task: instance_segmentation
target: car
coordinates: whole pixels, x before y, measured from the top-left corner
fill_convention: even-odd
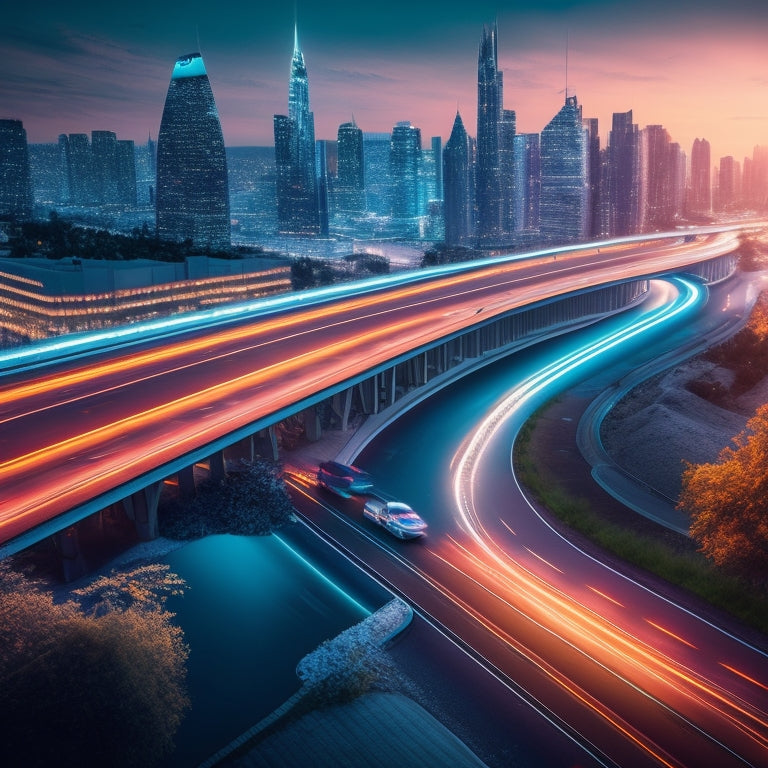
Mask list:
[[[364,503],[363,516],[383,527],[392,534],[401,539],[412,539],[424,536],[428,525],[410,506],[404,503],[395,501],[383,501],[375,499],[370,499]]]
[[[370,492],[373,488],[373,480],[367,472],[352,465],[347,465],[334,461],[326,461],[320,463],[317,474],[317,481],[319,485],[339,495],[347,498],[353,494],[364,494]]]

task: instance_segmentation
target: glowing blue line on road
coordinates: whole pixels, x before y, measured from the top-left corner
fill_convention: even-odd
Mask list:
[[[539,371],[514,389],[479,425],[457,463],[454,478],[454,496],[465,530],[485,549],[486,544],[481,533],[482,527],[471,499],[474,478],[482,456],[491,440],[505,422],[516,413],[523,413],[526,406],[533,412],[532,400],[548,388],[559,391],[557,386],[566,375],[603,354],[663,324],[679,318],[683,314],[692,310],[705,300],[706,292],[702,286],[683,278],[672,278],[668,281],[679,287],[680,292],[674,301],[652,311],[629,325],[584,346],[565,357],[555,361]]]
[[[52,359],[68,356],[85,355],[119,344],[135,343],[182,332],[198,330],[220,323],[261,316],[272,312],[303,307],[337,298],[348,297],[384,288],[390,288],[489,267],[596,248],[709,233],[729,231],[727,227],[638,235],[597,242],[547,248],[531,252],[506,254],[467,262],[456,263],[373,277],[362,280],[228,305],[214,309],[191,312],[169,317],[100,330],[69,334],[0,353],[0,371],[29,364],[42,364]]]

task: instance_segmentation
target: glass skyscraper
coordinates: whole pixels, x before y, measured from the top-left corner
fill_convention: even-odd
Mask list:
[[[693,213],[704,214],[709,214],[711,210],[711,154],[709,142],[705,139],[695,138],[692,149],[690,168],[691,177],[689,210]]]
[[[589,200],[588,136],[582,120],[582,110],[574,96],[567,97],[564,106],[543,130],[540,137],[541,171],[540,230],[543,239],[555,243],[577,242],[587,237],[590,220]]]
[[[289,83],[288,115],[274,115],[275,154],[277,177],[276,193],[277,197],[278,229],[282,234],[312,235],[320,233],[321,223],[315,155],[314,118],[309,106],[308,76],[302,51],[299,47],[297,29],[295,29],[294,44]]]
[[[517,134],[514,139],[514,156],[515,216],[518,232],[528,235],[538,234],[541,186],[540,139],[539,134]]]
[[[415,220],[422,212],[419,205],[420,197],[421,131],[407,120],[396,124],[392,131],[390,153],[390,175],[392,182],[392,200],[391,209],[393,219],[401,220],[398,225],[403,234],[414,235],[418,230],[418,224]]]
[[[365,210],[365,183],[363,141],[363,132],[354,121],[339,125],[337,136],[338,157],[337,166],[336,207],[341,211],[358,213]]]
[[[633,114],[631,110],[624,113],[613,113],[612,124],[606,156],[605,181],[603,187],[605,192],[608,214],[608,230],[605,234],[612,236],[623,236],[639,232],[641,227],[640,194],[640,135],[637,124],[633,123]]]
[[[467,133],[458,110],[452,131],[443,151],[443,185],[445,236],[445,241],[448,246],[472,246],[475,234],[474,220],[475,216],[474,193],[475,180],[474,167],[474,155],[472,142]]]
[[[3,119],[0,122],[0,219],[29,220],[32,215],[32,193],[27,136],[21,120]]]
[[[671,141],[668,131],[662,125],[647,125],[641,133],[642,183],[644,225],[647,230],[652,231],[663,230],[672,227],[682,211],[685,174],[685,157],[678,144]]]
[[[227,165],[223,136],[213,94],[201,54],[193,53],[176,60],[167,94],[157,144],[157,169],[156,210],[157,232],[160,238],[180,241],[190,239],[194,245],[222,249],[229,248],[231,244]]]
[[[498,68],[497,45],[497,28],[495,23],[489,27],[484,25],[478,56],[477,158],[476,182],[477,234],[480,243],[497,244],[502,238],[504,231],[505,214],[502,196],[502,171],[500,154],[502,135],[503,105],[503,74]]]
[[[376,132],[364,132],[363,137],[363,150],[366,197],[366,207],[369,212],[381,216],[387,216],[391,214],[392,185],[390,174],[390,159],[391,137],[390,133]]]

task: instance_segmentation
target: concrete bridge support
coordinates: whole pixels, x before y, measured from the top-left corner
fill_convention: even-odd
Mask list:
[[[196,492],[196,489],[194,477],[194,467],[190,465],[177,472],[177,476],[179,491],[183,499],[184,498],[190,498],[194,496]]]
[[[61,559],[63,579],[67,582],[71,582],[87,573],[86,564],[80,546],[77,527],[71,526],[53,535],[54,546]]]
[[[222,481],[226,476],[226,474],[223,449],[213,454],[209,457],[209,469],[210,479],[214,481]]]
[[[122,501],[127,515],[134,523],[139,538],[144,541],[154,540],[159,535],[158,524],[158,504],[163,483],[158,481],[143,489],[135,492]]]
[[[303,411],[303,416],[305,435],[310,442],[314,442],[320,439],[322,430],[319,411],[317,405],[313,405]]]

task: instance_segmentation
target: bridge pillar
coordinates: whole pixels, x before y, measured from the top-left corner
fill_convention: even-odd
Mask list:
[[[86,566],[80,546],[78,534],[76,526],[70,526],[70,527],[53,535],[54,546],[58,553],[61,559],[63,577],[66,582],[70,582],[86,574]]]
[[[209,457],[209,465],[210,479],[216,481],[223,480],[226,476],[223,449],[213,454]]]
[[[276,463],[279,459],[279,453],[277,441],[276,430],[275,425],[270,425],[267,431],[272,453],[272,458]]]
[[[183,498],[191,498],[196,494],[196,490],[194,476],[194,465],[190,465],[178,471],[177,475],[179,491]]]
[[[318,408],[315,406],[311,406],[303,411],[305,434],[308,441],[314,442],[320,439],[322,432],[322,428]]]
[[[343,432],[346,432],[348,428],[349,418],[352,401],[353,390],[351,387],[344,391],[344,399],[342,419],[342,424],[341,428]]]
[[[124,499],[123,504],[129,518],[133,520],[139,538],[145,542],[157,538],[159,534],[158,525],[158,504],[162,486],[162,482],[158,481]]]

